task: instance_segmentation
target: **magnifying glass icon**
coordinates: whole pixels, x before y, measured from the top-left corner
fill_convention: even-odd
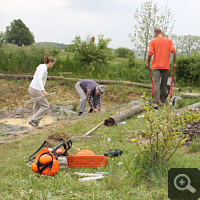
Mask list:
[[[183,174],[180,174],[176,176],[174,180],[174,185],[177,189],[182,191],[187,189],[188,190],[192,193],[195,193],[196,191],[196,189],[190,185],[191,182],[189,177],[187,175]],[[178,186],[177,183],[178,182],[181,186],[184,186],[182,187]],[[178,178],[179,178],[182,177],[182,179],[178,180]],[[185,177],[187,181],[184,181]]]

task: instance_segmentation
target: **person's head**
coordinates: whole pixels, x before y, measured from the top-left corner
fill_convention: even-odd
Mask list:
[[[55,58],[47,56],[46,54],[44,57],[44,63],[46,64],[47,68],[52,68],[56,60]]]
[[[97,95],[99,96],[104,94],[105,92],[105,86],[103,85],[100,85],[96,86],[96,92],[95,90],[96,94]]]
[[[155,30],[154,28],[154,33],[155,37],[162,36],[162,32],[160,28],[156,28]]]

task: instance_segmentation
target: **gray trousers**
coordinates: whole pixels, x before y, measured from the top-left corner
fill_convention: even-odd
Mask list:
[[[33,115],[31,119],[32,120],[33,120],[38,126],[41,119],[42,119],[47,112],[50,106],[46,98],[41,98],[43,99],[36,101],[38,102],[34,102],[33,113]],[[44,96],[44,94],[42,92],[31,87],[29,87],[29,93],[33,99],[34,98]]]
[[[80,84],[80,81],[75,84],[75,88],[77,91],[80,97],[80,101],[79,112],[85,112],[86,104],[86,97],[85,93]],[[92,98],[94,108],[97,108],[97,102],[98,100],[97,95],[94,95],[92,96],[93,100]]]
[[[169,72],[169,70],[167,69],[153,69],[153,85],[154,83],[153,92],[153,103],[159,104],[159,101],[165,102],[167,97],[167,83]]]

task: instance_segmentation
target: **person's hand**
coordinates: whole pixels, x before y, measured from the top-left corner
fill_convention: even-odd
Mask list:
[[[92,113],[96,112],[95,111],[94,107],[92,105]]]
[[[173,63],[173,67],[175,70],[176,66],[176,63]]]
[[[46,96],[50,95],[44,90],[42,91],[45,96]]]
[[[146,66],[149,70],[150,67],[150,64],[147,63]]]
[[[100,109],[99,108],[97,113],[100,113]]]

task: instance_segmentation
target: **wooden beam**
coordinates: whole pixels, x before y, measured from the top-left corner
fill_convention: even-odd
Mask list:
[[[38,102],[36,101],[40,100],[44,98],[48,98],[56,95],[56,92],[52,92],[54,93],[50,93],[48,96],[44,96],[33,98],[30,100],[25,101],[24,104],[24,105],[29,104],[34,102]]]
[[[150,84],[139,83],[135,82],[123,81],[105,80],[90,79],[100,84],[113,84],[128,85],[132,86],[148,88],[152,88],[152,85]],[[0,78],[17,79],[31,79],[34,77],[31,75],[20,75],[4,74],[0,74]],[[82,80],[86,80],[87,79],[71,78],[66,78],[62,76],[48,76],[47,78],[48,80],[55,79],[61,80],[63,79],[65,80],[77,82]],[[180,88],[174,88],[173,86],[173,91],[180,91]]]

